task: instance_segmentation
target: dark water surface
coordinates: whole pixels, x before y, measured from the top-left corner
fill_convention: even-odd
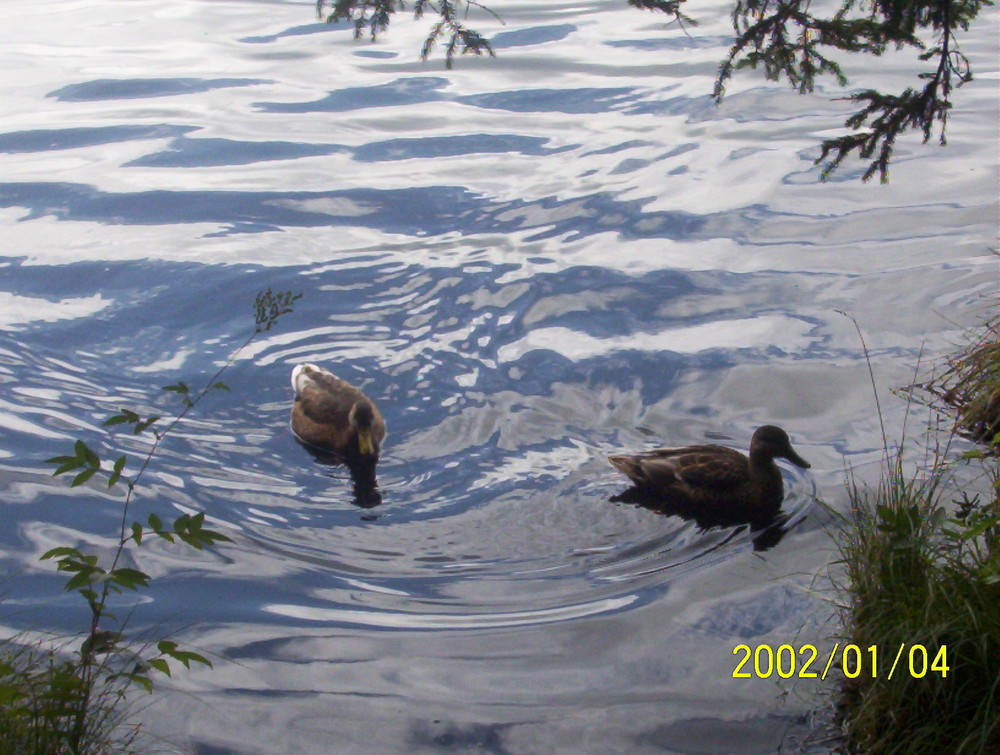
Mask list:
[[[232,392],[211,394],[160,449],[138,494],[136,516],[202,511],[235,542],[205,553],[148,541],[135,562],[155,578],[133,615],[133,630],[167,633],[215,659],[216,670],[186,672],[162,683],[145,724],[165,749],[209,755],[292,753],[767,753],[796,750],[808,737],[824,687],[809,680],[732,679],[738,643],[830,646],[831,517],[814,496],[844,512],[844,463],[869,480],[882,443],[866,363],[849,312],[865,331],[890,435],[900,428],[905,408],[887,389],[908,382],[917,361],[942,355],[980,315],[996,285],[996,17],[991,11],[966,46],[978,79],[958,93],[947,150],[900,141],[890,186],[861,185],[855,165],[820,185],[811,159],[846,110],[827,92],[805,98],[741,77],[718,109],[706,96],[728,41],[726,4],[699,6],[693,37],[616,2],[505,9],[505,28],[484,17],[477,28],[494,33],[499,60],[461,59],[454,71],[416,60],[425,26],[402,19],[380,44],[355,44],[344,30],[311,23],[312,2],[79,2],[56,13],[23,0],[9,0],[1,10],[4,117],[0,121],[0,384],[0,476],[5,626],[82,631],[87,611],[38,555],[60,544],[107,552],[117,531],[122,497],[97,484],[71,489],[42,463],[81,438],[105,452],[142,456],[146,440],[105,434],[99,423],[121,407],[167,415],[179,405],[160,386],[206,381],[253,329],[252,297],[262,288],[303,292],[293,311],[243,352],[224,377]],[[745,448],[755,426],[782,424],[813,469],[784,468],[787,493],[780,526],[765,534],[745,526],[709,527],[610,499],[627,487],[605,458],[617,450],[712,441]],[[319,464],[287,430],[292,365],[316,361],[366,389],[388,420],[379,507],[357,507],[344,469]],[[870,79],[858,62],[856,84],[903,88],[910,70],[900,59]]]

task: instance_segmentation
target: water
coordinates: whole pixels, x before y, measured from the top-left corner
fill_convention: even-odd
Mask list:
[[[864,357],[848,311],[864,330],[890,435],[899,431],[905,409],[887,390],[909,380],[917,360],[944,353],[978,317],[995,289],[996,49],[991,11],[965,45],[978,79],[957,94],[947,150],[900,141],[890,186],[862,185],[852,164],[821,186],[810,160],[846,110],[825,92],[802,98],[742,76],[718,109],[706,97],[728,40],[726,4],[703,8],[690,38],[652,16],[609,3],[497,7],[508,25],[477,19],[473,26],[496,35],[498,60],[461,59],[454,70],[416,60],[425,27],[402,18],[379,44],[354,43],[346,31],[312,23],[312,3],[187,0],[109,5],[83,0],[55,13],[18,0],[3,5],[0,219],[4,238],[0,300],[0,477],[6,624],[81,631],[87,613],[37,556],[66,543],[106,553],[117,527],[122,498],[95,485],[71,490],[42,463],[82,437],[97,448],[142,455],[144,440],[103,434],[99,422],[120,407],[167,414],[179,406],[160,386],[206,381],[252,330],[252,297],[262,288],[303,292],[292,313],[241,353],[224,378],[232,391],[213,393],[161,448],[136,502],[136,516],[201,510],[236,542],[204,554],[150,541],[136,563],[155,578],[133,618],[134,631],[167,633],[215,659],[216,670],[186,672],[157,686],[163,696],[142,716],[164,747],[195,753],[768,753],[801,745],[824,688],[810,681],[733,680],[735,644],[829,644],[828,563],[835,559],[829,517],[814,495],[844,511],[844,461],[870,478],[881,440]],[[745,448],[753,428],[768,421],[787,427],[811,471],[786,468],[785,520],[766,538],[744,526],[712,527],[609,500],[627,487],[604,457],[622,449],[714,441]],[[319,464],[289,434],[290,367],[304,360],[324,364],[366,388],[388,420],[379,507],[356,506],[344,470]],[[909,83],[906,60],[854,64],[857,85],[901,88]]]

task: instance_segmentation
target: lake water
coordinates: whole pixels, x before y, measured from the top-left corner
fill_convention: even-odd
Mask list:
[[[131,619],[136,636],[173,637],[216,661],[163,682],[143,719],[162,750],[211,755],[363,753],[765,753],[827,749],[809,736],[828,687],[810,680],[732,679],[738,643],[832,646],[833,518],[814,498],[845,512],[845,465],[864,481],[874,477],[882,441],[866,364],[851,314],[866,336],[890,437],[900,434],[906,406],[888,390],[910,381],[916,364],[945,354],[983,314],[996,290],[997,68],[996,9],[985,14],[964,45],[978,78],[956,94],[947,149],[900,140],[889,186],[859,183],[856,163],[821,185],[811,160],[848,111],[831,90],[803,98],[748,73],[737,78],[720,108],[707,97],[730,37],[726,2],[691,6],[701,25],[686,32],[618,2],[494,4],[507,25],[473,13],[469,23],[494,38],[498,59],[460,58],[454,70],[417,59],[427,24],[402,16],[376,45],[315,21],[313,3],[239,0],[47,4],[9,0],[0,9],[1,106],[0,476],[5,625],[82,632],[88,611],[38,555],[65,543],[107,553],[117,530],[122,498],[97,484],[71,489],[42,462],[81,438],[103,451],[142,455],[144,441],[104,434],[99,422],[120,407],[168,415],[179,403],[159,387],[179,381],[201,386],[253,330],[253,295],[262,288],[303,293],[294,310],[241,354],[224,377],[232,392],[211,394],[163,445],[138,492],[135,516],[202,511],[235,542],[206,553],[145,542],[135,563],[155,578]],[[787,520],[766,538],[744,526],[709,527],[609,499],[627,487],[605,458],[614,451],[711,441],[743,448],[762,423],[784,425],[812,470],[785,467]],[[357,507],[343,469],[318,464],[287,429],[292,365],[315,361],[366,388],[388,419],[379,506]],[[909,59],[850,62],[852,84],[898,90],[911,83]]]

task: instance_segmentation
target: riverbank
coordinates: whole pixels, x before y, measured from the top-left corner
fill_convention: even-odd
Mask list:
[[[850,484],[851,520],[845,523],[840,546],[846,575],[842,641],[860,649],[856,665],[846,663],[839,705],[848,751],[873,755],[896,753],[937,755],[941,753],[972,754],[1000,752],[1000,474],[996,454],[1000,449],[1000,340],[995,317],[967,347],[950,359],[940,377],[918,387],[934,408],[954,417],[956,432],[983,444],[983,449],[954,458],[944,450],[933,454],[929,466],[916,472],[909,470],[902,450],[892,451],[887,444],[880,479],[872,489]],[[974,464],[987,484],[976,493],[949,485],[956,464]]]

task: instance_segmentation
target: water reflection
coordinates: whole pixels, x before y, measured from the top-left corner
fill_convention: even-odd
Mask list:
[[[363,509],[370,509],[382,504],[382,494],[378,487],[376,472],[376,466],[373,461],[346,459],[342,456],[316,447],[300,441],[300,445],[311,455],[318,465],[325,467],[338,468],[342,467],[347,470],[352,482],[352,497],[351,502],[356,506]],[[331,478],[339,481],[339,477],[335,474],[329,474]]]
[[[347,112],[362,109],[367,110],[386,107],[423,105],[448,98],[440,91],[447,87],[449,83],[444,77],[402,77],[389,83],[360,87],[348,87],[330,92],[321,99],[305,102],[259,102],[255,105],[261,112],[280,113]]]
[[[69,85],[50,92],[47,96],[63,101],[76,102],[128,99],[142,99],[211,92],[216,89],[250,86],[273,82],[262,79],[221,78],[216,79],[180,78],[131,78],[129,79],[101,79]]]
[[[25,153],[75,149],[140,140],[180,137],[187,133],[198,130],[197,126],[185,126],[167,124],[131,125],[45,129],[0,133],[0,153]]]
[[[762,510],[738,510],[704,507],[658,496],[634,485],[621,493],[612,496],[609,501],[634,504],[662,516],[675,516],[695,523],[702,533],[711,529],[750,526],[754,551],[765,551],[777,545],[787,533],[791,515],[782,512],[780,506]]]
[[[155,580],[135,620],[165,625],[220,656],[211,677],[195,672],[170,681],[193,689],[149,722],[207,752],[441,752],[470,745],[511,752],[773,752],[791,715],[772,719],[772,686],[734,685],[728,660],[735,642],[821,641],[824,629],[810,622],[829,610],[802,587],[826,569],[830,539],[811,492],[838,499],[843,458],[879,456],[866,364],[836,308],[853,310],[864,323],[881,384],[905,383],[923,338],[928,354],[952,338],[937,312],[959,313],[977,293],[994,289],[995,267],[974,257],[995,239],[995,193],[983,145],[995,144],[995,92],[965,86],[954,140],[969,152],[901,153],[893,186],[817,185],[808,149],[836,106],[747,84],[717,108],[707,94],[730,37],[724,12],[691,37],[618,8],[558,3],[512,12],[510,27],[495,36],[499,61],[462,60],[453,72],[421,64],[399,37],[360,47],[328,24],[306,24],[301,3],[270,3],[263,22],[254,3],[178,0],[167,15],[138,4],[81,3],[56,16],[24,0],[9,0],[5,23],[14,42],[6,47],[11,113],[0,132],[0,210],[8,243],[0,295],[0,488],[6,504],[0,538],[4,566],[35,571],[41,552],[70,542],[100,550],[120,525],[120,499],[96,484],[68,489],[41,464],[78,438],[141,458],[143,440],[107,436],[99,423],[122,406],[167,416],[174,408],[157,387],[213,374],[245,332],[248,304],[260,287],[306,292],[294,314],[241,355],[225,378],[233,393],[216,395],[164,443],[136,500],[141,514],[202,511],[235,541],[218,551],[190,554],[144,540],[138,559]],[[815,475],[794,477],[774,518],[721,520],[624,495],[606,454],[665,436],[693,443],[713,427],[741,436],[767,417],[808,436]],[[378,470],[354,470],[297,443],[288,426],[288,370],[302,361],[329,363],[377,397],[393,433]],[[44,606],[44,625],[76,632],[88,609],[65,598],[60,577],[42,569],[9,584],[9,603]],[[946,202],[927,174],[948,178]]]
[[[570,240],[611,231],[624,233],[634,238],[704,238],[705,218],[690,213],[665,211],[643,212],[644,200],[622,200],[607,192],[564,200],[548,197],[533,201],[515,200],[499,202],[459,186],[434,186],[399,189],[361,189],[317,191],[154,190],[131,192],[109,192],[90,185],[73,183],[24,182],[0,184],[0,208],[28,208],[22,220],[50,217],[63,221],[148,225],[214,223],[228,227],[228,233],[275,231],[293,227],[358,227],[408,235],[447,234],[461,227],[463,234],[536,232],[528,237],[529,242],[564,236]],[[190,155],[162,156],[153,161],[204,160],[199,149]],[[228,165],[234,159],[224,151],[217,159]],[[267,150],[280,147],[264,145],[262,159],[269,159]]]

